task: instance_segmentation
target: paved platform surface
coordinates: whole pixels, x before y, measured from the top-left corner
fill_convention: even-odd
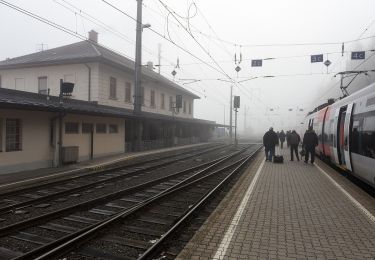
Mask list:
[[[85,161],[75,164],[65,166],[61,168],[47,168],[11,173],[4,174],[0,174],[0,191],[5,191],[6,189],[21,185],[30,184],[40,181],[44,181],[48,179],[51,179],[72,174],[78,174],[84,171],[102,168],[111,165],[111,164],[133,159],[143,157],[154,154],[180,150],[197,146],[206,145],[209,143],[199,143],[190,145],[180,146],[158,149],[139,152],[124,153],[122,154],[111,156],[93,159],[94,160]]]
[[[375,199],[353,184],[346,178],[318,161],[313,165],[307,165],[303,162],[289,161],[289,151],[285,149],[281,151],[286,159],[284,164],[276,164],[264,161],[264,153],[260,153],[247,170],[238,183],[227,195],[176,259],[332,259],[375,259]]]

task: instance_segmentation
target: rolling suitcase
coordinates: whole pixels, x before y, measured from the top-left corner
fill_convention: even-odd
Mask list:
[[[279,149],[277,146],[273,160],[274,163],[283,163],[284,160],[283,155],[280,154]]]

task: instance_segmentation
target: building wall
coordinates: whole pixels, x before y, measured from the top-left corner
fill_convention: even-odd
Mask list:
[[[61,65],[37,67],[14,69],[0,70],[1,82],[1,87],[38,93],[38,77],[47,77],[47,88],[50,88],[50,95],[58,96],[60,89],[60,79],[69,82],[75,83],[72,99],[89,100],[88,95],[89,91],[88,87],[89,83],[88,76],[88,68],[83,64],[70,64],[68,65]],[[98,63],[90,63],[86,65],[91,66],[91,101],[98,101]]]
[[[50,95],[59,96],[59,89],[60,79],[70,82],[75,83],[72,98],[82,100],[98,101],[99,104],[124,108],[133,109],[134,93],[134,76],[133,74],[108,65],[96,62],[87,64],[91,69],[91,89],[90,100],[88,87],[89,83],[88,76],[88,68],[83,64],[60,65],[15,69],[0,70],[1,83],[1,87],[14,89],[38,93],[38,77],[47,77],[47,86],[50,90]],[[181,93],[175,89],[164,87],[158,83],[148,80],[142,80],[142,85],[144,88],[144,103],[142,110],[148,112],[187,118],[193,118],[194,110],[194,100],[189,96]],[[183,105],[186,101],[186,109],[185,114],[182,107],[175,115],[169,108],[169,96],[173,97],[173,103],[178,94],[182,94],[183,100]],[[116,98],[110,98],[110,77],[116,78]],[[125,102],[125,82],[131,83],[131,102]],[[155,106],[152,108],[150,98],[151,94],[151,90],[155,90]],[[161,109],[161,93],[165,93],[165,108]],[[189,102],[192,106],[189,114]]]
[[[63,132],[63,146],[79,146],[79,160],[81,161],[89,159],[91,148],[91,135],[87,133],[82,133],[82,123],[89,123],[94,125],[93,138],[93,152],[94,158],[104,156],[121,153],[125,151],[125,120],[120,118],[100,117],[81,115],[68,115],[63,119],[64,123],[69,122],[79,123],[79,134],[69,134],[65,133],[65,126]],[[106,124],[106,133],[96,133],[96,124],[101,123]],[[109,124],[114,124],[118,125],[118,133],[109,133]]]
[[[99,104],[124,108],[133,109],[134,93],[134,76],[121,70],[104,64],[100,64],[99,69],[99,96],[98,100]],[[144,87],[144,104],[142,107],[142,111],[168,115],[172,116],[172,111],[169,110],[169,96],[172,96],[175,103],[176,94],[182,94],[175,90],[164,87],[157,83],[149,80],[142,80],[142,87]],[[192,97],[183,94],[183,102],[186,101],[186,111],[184,114],[182,107],[179,112],[175,116],[187,118],[193,118],[194,107]],[[116,78],[116,98],[110,98],[110,78],[112,77]],[[125,101],[125,82],[131,83],[131,103]],[[151,108],[151,90],[155,90],[155,106]],[[161,93],[165,93],[165,109],[161,109]],[[189,102],[191,105],[191,112],[189,115]]]
[[[0,174],[55,166],[58,164],[58,119],[56,113],[19,110],[0,109]],[[83,115],[66,115],[63,120],[63,146],[79,146],[79,162],[90,159],[91,143],[91,134],[82,134],[82,123],[91,123],[95,126],[98,122],[106,124],[107,129],[106,133],[101,134],[97,133],[94,128],[93,138],[94,150],[94,158],[110,155],[123,153],[125,150],[125,120],[118,118],[103,117]],[[11,119],[20,119],[21,125],[21,131],[22,149],[19,151],[6,151],[6,118]],[[69,134],[65,133],[65,122],[75,122],[79,123],[79,130],[78,134]],[[118,133],[109,133],[108,124],[114,124],[118,125]],[[50,127],[53,126],[54,130]]]
[[[0,144],[2,148],[0,154],[0,173],[13,172],[28,169],[34,169],[52,166],[53,152],[50,142],[50,136],[49,132],[50,126],[50,122],[49,118],[53,117],[53,113],[41,112],[35,112],[19,110],[10,110],[0,109],[0,133],[2,140]],[[6,146],[6,125],[5,123],[7,118],[10,119],[21,119],[22,146],[22,150],[18,151],[6,152],[5,148]]]

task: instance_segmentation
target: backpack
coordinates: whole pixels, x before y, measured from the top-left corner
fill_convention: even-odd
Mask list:
[[[294,145],[300,144],[299,143],[299,139],[297,134],[291,134],[290,139],[290,143]]]

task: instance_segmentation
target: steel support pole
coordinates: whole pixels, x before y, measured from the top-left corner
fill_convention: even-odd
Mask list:
[[[136,34],[136,41],[135,64],[135,72],[134,85],[135,89],[134,98],[134,109],[133,114],[137,115],[141,115],[141,108],[142,104],[141,95],[141,86],[142,64],[142,48],[141,50],[142,42],[142,0],[137,0],[137,11]],[[137,152],[140,148],[142,137],[142,132],[140,119],[136,117],[135,122],[135,130],[136,134],[135,145],[134,147]]]
[[[235,112],[235,137],[234,144],[236,148],[238,144],[237,135],[237,112],[238,112],[236,107]]]
[[[59,120],[58,139],[58,167],[61,167],[63,163],[62,152],[62,143],[63,133],[62,135],[63,129],[63,100],[62,87],[63,81],[64,80],[60,79],[60,84],[59,103]]]
[[[232,121],[233,105],[233,85],[231,85],[230,90],[230,117],[229,119],[230,123],[229,122],[230,127],[229,131],[230,141],[232,142],[233,135],[232,132],[232,126],[233,128]]]
[[[135,79],[134,84],[135,88],[134,103],[134,114],[139,114],[141,111],[141,95],[140,97],[141,89],[141,81],[142,65],[141,67],[142,61],[142,48],[141,50],[142,42],[142,0],[137,0],[137,13],[136,34],[136,42],[135,63]]]

